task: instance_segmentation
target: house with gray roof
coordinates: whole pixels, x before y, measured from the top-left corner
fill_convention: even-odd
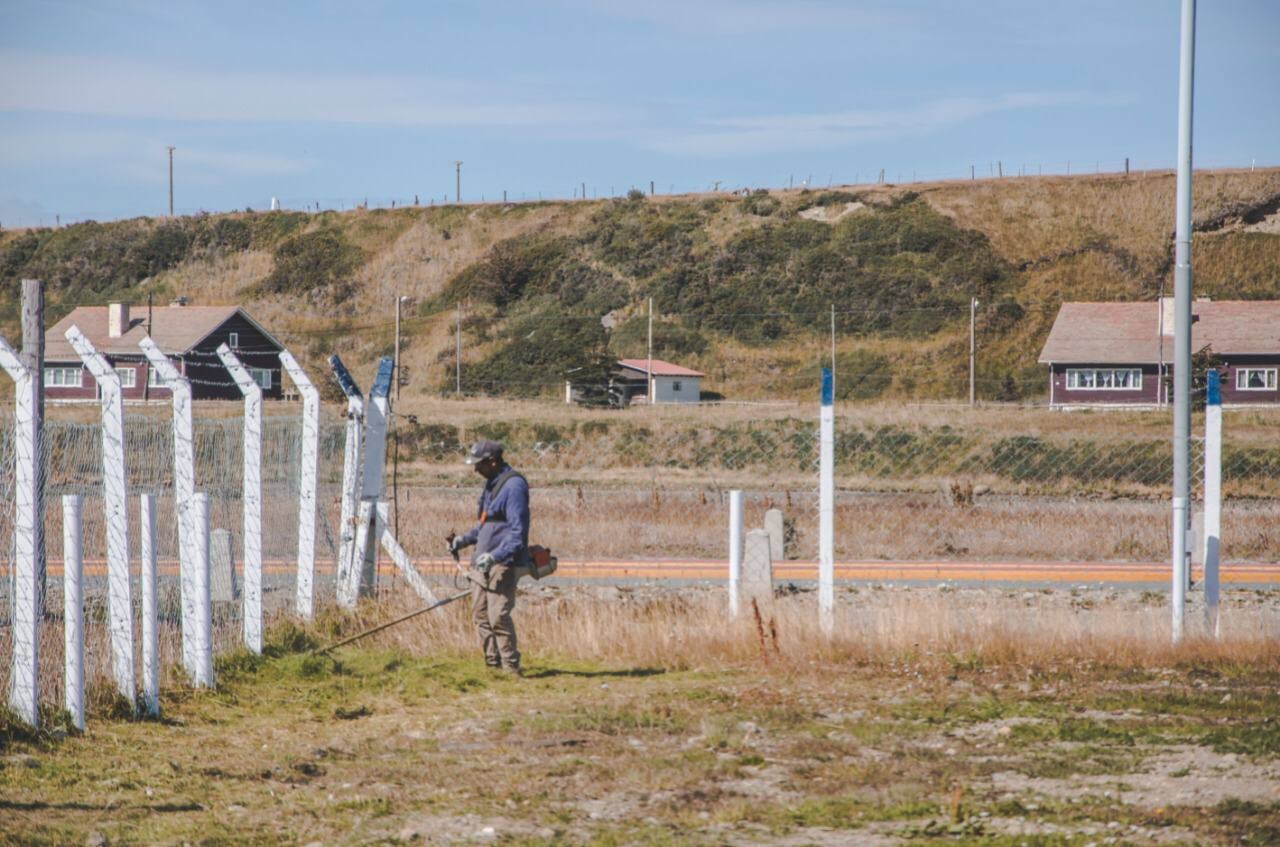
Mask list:
[[[1120,406],[1147,407],[1169,403],[1172,394],[1174,299],[1162,298],[1156,302],[1075,302],[1062,304],[1038,361],[1049,368],[1049,402],[1053,407]],[[1280,405],[1280,301],[1216,301],[1201,299],[1193,302],[1192,351],[1210,350],[1222,363],[1222,400],[1224,405]]]

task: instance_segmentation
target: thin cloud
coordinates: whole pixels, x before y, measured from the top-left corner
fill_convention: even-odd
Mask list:
[[[917,18],[897,11],[876,11],[865,6],[853,7],[848,4],[814,2],[810,0],[797,0],[793,2],[774,2],[770,0],[646,0],[642,3],[631,0],[573,0],[573,4],[616,17],[686,34],[727,36],[792,32],[826,32],[835,29],[864,34],[871,28],[908,23]]]
[[[695,128],[655,134],[644,142],[648,148],[672,155],[700,156],[743,155],[839,148],[853,143],[925,136],[955,125],[996,113],[1058,105],[1115,105],[1131,101],[1124,95],[1095,95],[1076,93],[1012,93],[994,98],[944,98],[903,110],[875,110],[721,118],[705,121]]]
[[[221,122],[303,122],[403,126],[532,128],[597,122],[608,115],[593,105],[537,101],[529,96],[513,96],[508,88],[501,97],[479,85],[453,80],[391,75],[347,75],[216,72],[182,69],[115,57],[62,55],[0,50],[0,77],[8,81],[0,90],[0,110],[25,110],[108,117]]]

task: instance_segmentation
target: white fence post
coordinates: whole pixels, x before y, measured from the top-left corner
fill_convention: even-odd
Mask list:
[[[66,331],[66,337],[96,380],[101,396],[103,445],[104,517],[107,539],[108,591],[108,614],[113,656],[113,670],[118,693],[126,699],[131,708],[136,708],[131,584],[130,580],[125,456],[124,450],[123,399],[119,376],[103,355],[98,352],[75,325]]]
[[[356,606],[357,595],[353,588],[352,571],[358,567],[354,559],[356,547],[355,519],[360,490],[362,428],[364,413],[363,396],[338,356],[330,355],[329,363],[348,400],[345,435],[340,531],[339,557],[335,582],[335,592],[338,605],[349,610]]]
[[[249,372],[225,343],[217,347],[218,354],[244,397],[243,470],[243,552],[244,571],[243,633],[246,646],[254,653],[262,653],[262,554],[261,513],[262,507],[261,482],[262,391]]]
[[[189,382],[148,335],[139,342],[140,347],[172,395],[173,415],[172,422],[174,446],[174,509],[178,525],[183,667],[190,679],[196,679],[198,675],[195,624],[198,600],[194,580],[195,543],[194,532],[189,516],[195,491],[194,430],[192,415],[192,394]]]
[[[831,370],[823,368],[822,372],[819,447],[819,613],[821,629],[828,634],[832,632],[834,624],[834,431],[833,378]]]
[[[145,713],[153,717],[159,715],[159,682],[157,580],[156,513],[156,499],[154,494],[140,494],[140,558],[142,607],[142,672],[143,706]]]
[[[1222,417],[1220,375],[1217,370],[1210,369],[1207,375],[1205,421],[1204,511],[1203,544],[1203,556],[1206,626],[1207,631],[1214,639],[1220,636],[1219,608],[1220,582],[1222,438]]]
[[[83,732],[85,727],[84,704],[84,675],[82,522],[82,497],[78,495],[63,495],[63,581],[64,603],[64,703],[75,727]]]
[[[313,617],[314,602],[315,538],[320,405],[319,394],[289,351],[280,351],[279,357],[286,372],[303,398],[303,408],[298,528],[296,605],[297,614],[305,619]]]
[[[15,463],[14,474],[15,500],[15,577],[13,583],[14,601],[12,660],[8,704],[20,718],[33,727],[38,726],[38,656],[40,608],[37,538],[37,490],[39,469],[37,465],[38,425],[36,414],[38,383],[31,369],[24,365],[16,352],[0,337],[0,364],[15,382]]]
[[[195,596],[193,644],[195,661],[192,682],[197,687],[213,687],[214,681],[212,658],[212,606],[210,589],[209,496],[204,492],[193,494],[191,510],[191,524],[194,531],[193,592]]]
[[[729,494],[728,581],[729,605],[729,615],[735,619],[740,613],[740,591],[743,544],[743,502],[741,490],[731,490]]]

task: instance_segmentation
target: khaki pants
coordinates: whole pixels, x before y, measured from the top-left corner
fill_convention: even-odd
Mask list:
[[[520,662],[516,633],[511,614],[515,606],[517,575],[513,567],[506,565],[495,565],[490,569],[486,588],[476,584],[472,586],[472,618],[478,631],[486,664],[491,667],[520,668]]]

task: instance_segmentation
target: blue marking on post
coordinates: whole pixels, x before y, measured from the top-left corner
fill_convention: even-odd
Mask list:
[[[382,357],[370,391],[370,398],[385,397],[389,396],[395,360],[391,357]]]
[[[823,368],[821,379],[821,406],[829,406],[833,405],[833,396],[834,392],[833,381],[833,375],[831,369]]]
[[[1220,374],[1218,370],[1214,369],[1207,370],[1206,391],[1206,399],[1207,405],[1214,406],[1221,406],[1221,399]]]
[[[345,366],[337,354],[333,354],[329,357],[328,362],[342,390],[347,397],[362,398],[362,394]]]

